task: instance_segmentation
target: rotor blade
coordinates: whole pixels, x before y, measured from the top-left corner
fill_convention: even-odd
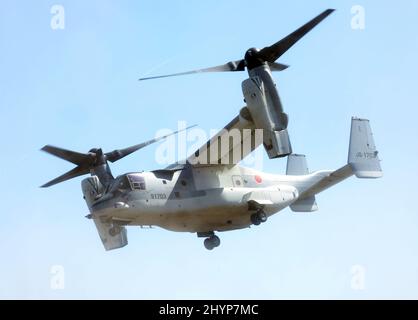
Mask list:
[[[244,71],[245,69],[245,61],[243,60],[239,60],[237,61],[232,61],[227,63],[223,65],[207,68],[178,73],[173,74],[156,76],[140,78],[139,81],[154,79],[161,78],[186,75],[199,73],[210,72],[218,72],[239,71]]]
[[[269,62],[267,63],[271,71],[282,71],[288,68],[289,66],[284,64],[272,62]]]
[[[86,174],[90,172],[88,167],[78,166],[77,167],[54,179],[41,186],[41,188],[45,188],[70,179]]]
[[[156,138],[147,141],[127,148],[115,150],[111,152],[109,152],[105,154],[107,160],[111,162],[115,162],[132,153],[149,145],[159,141],[166,138],[170,136],[186,130],[196,126],[197,125],[193,125],[181,130],[176,131],[172,133]]]
[[[313,19],[286,37],[272,45],[273,46],[266,47],[259,51],[259,56],[266,61],[271,62],[275,61],[297,42],[310,31],[315,27],[330,14],[336,10],[334,9],[328,9],[323,12]]]
[[[89,154],[80,153],[49,145],[45,145],[41,150],[60,158],[70,162],[76,165],[82,165],[80,164],[90,163],[92,159]]]

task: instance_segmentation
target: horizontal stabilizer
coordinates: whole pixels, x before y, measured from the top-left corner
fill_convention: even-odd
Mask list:
[[[351,123],[350,142],[348,156],[348,164],[334,171],[323,170],[312,173],[308,175],[310,182],[308,187],[300,189],[299,199],[296,203],[302,200],[308,199],[313,196],[338,183],[346,179],[354,174],[359,178],[378,178],[383,175],[380,164],[380,161],[377,155],[378,153],[374,144],[374,141],[369,122],[367,119],[361,119],[353,117]]]
[[[369,120],[357,118],[353,117],[351,124],[350,143],[349,147],[348,162],[357,178],[378,178],[383,175],[378,156],[378,152],[374,143],[373,135],[370,127]]]

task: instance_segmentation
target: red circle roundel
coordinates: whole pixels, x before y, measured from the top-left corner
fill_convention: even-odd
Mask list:
[[[261,183],[262,181],[262,180],[261,176],[257,175],[255,176],[255,180],[257,183]]]

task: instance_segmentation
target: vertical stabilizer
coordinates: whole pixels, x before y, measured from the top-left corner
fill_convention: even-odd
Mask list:
[[[302,154],[292,154],[288,156],[286,174],[289,175],[309,175],[309,170],[307,164],[306,156]],[[314,194],[313,196],[306,197],[295,202],[290,206],[291,210],[295,212],[310,212],[318,210],[318,208]]]
[[[289,175],[305,175],[309,173],[308,167],[307,165],[306,156],[302,154],[292,154],[288,156],[287,163],[286,174]]]
[[[369,120],[353,117],[351,124],[350,141],[348,158],[348,162],[357,178],[378,178],[383,175],[379,160],[370,125]]]

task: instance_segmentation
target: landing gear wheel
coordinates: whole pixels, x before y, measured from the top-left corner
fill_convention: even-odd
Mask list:
[[[217,236],[215,235],[211,237],[211,240],[215,248],[216,247],[220,246],[220,238]]]
[[[214,249],[214,245],[213,247],[212,244],[210,240],[210,238],[208,238],[204,240],[204,245],[207,250],[212,250]]]
[[[209,250],[213,250],[214,248],[219,246],[220,244],[220,238],[218,236],[214,235],[210,237],[209,237],[204,240],[204,244],[205,248]]]
[[[260,222],[263,223],[267,221],[267,216],[265,212],[261,211],[258,213],[258,214]]]
[[[257,226],[261,224],[261,222],[259,218],[257,213],[253,214],[252,214],[250,218],[252,223],[252,224],[257,225]]]
[[[255,213],[250,216],[250,219],[253,224],[258,226],[259,225],[267,221],[267,216],[265,212],[260,210],[261,211],[259,211]]]
[[[122,230],[123,229],[119,226],[113,226],[113,227],[109,229],[109,232],[110,236],[114,237],[115,236],[119,234],[120,234],[120,233]]]

